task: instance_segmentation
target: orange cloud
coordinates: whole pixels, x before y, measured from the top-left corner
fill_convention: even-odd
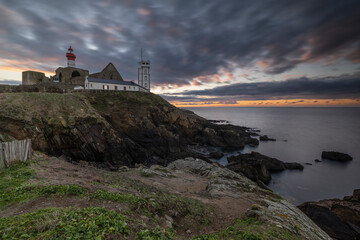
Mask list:
[[[42,70],[31,68],[24,68],[12,66],[0,66],[0,70],[7,71],[17,72],[30,71],[36,71],[45,73],[47,75],[55,75],[55,72],[44,71]]]
[[[335,99],[337,100],[331,99],[289,99],[287,100],[269,100],[247,101],[236,100],[226,101],[213,101],[209,100],[201,102],[182,102],[176,101],[170,102],[174,105],[178,107],[222,107],[226,106],[227,107],[263,107],[267,106],[272,107],[360,107],[360,99]]]
[[[202,85],[201,82],[195,79],[194,78],[191,84],[191,85],[198,86]]]
[[[150,11],[146,9],[142,8],[138,8],[137,11],[140,15],[145,16],[146,16],[150,15]]]
[[[271,64],[267,61],[257,61],[257,65],[258,64],[260,68],[264,69],[269,67],[270,65]]]

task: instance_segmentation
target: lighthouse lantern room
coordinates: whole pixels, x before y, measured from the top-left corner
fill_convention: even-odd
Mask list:
[[[69,48],[68,47],[68,52],[66,53],[67,61],[67,66],[70,67],[75,67],[75,62],[76,56],[73,52],[73,50],[71,46],[71,44]]]

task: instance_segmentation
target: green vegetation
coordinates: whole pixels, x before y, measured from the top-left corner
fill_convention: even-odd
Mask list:
[[[29,168],[30,162],[19,162],[14,164],[7,168],[1,169],[0,172],[0,192],[2,192],[21,186],[21,184],[25,182],[31,178],[34,174],[34,170],[33,170]]]
[[[147,229],[137,232],[136,236],[136,240],[169,240],[173,239],[174,233],[170,230],[162,230],[158,228],[152,230]]]
[[[49,208],[51,209],[43,209],[30,213],[13,217],[0,218],[0,238],[3,239],[103,239],[108,236],[116,236],[129,234],[125,217],[113,211],[102,208],[63,209]]]
[[[29,180],[34,174],[34,170],[33,170],[28,167],[30,163],[28,162],[20,162],[14,164],[7,168],[0,170],[0,209],[11,202],[15,202],[24,200],[29,198],[23,194],[19,194],[22,184]]]
[[[285,229],[277,227],[273,224],[269,224],[252,218],[248,218],[246,219],[239,219],[235,221],[232,225],[221,230],[213,234],[205,235],[201,235],[193,238],[193,240],[213,240],[228,239],[251,240],[263,240],[267,239],[276,240],[280,239],[283,240],[291,240],[300,239],[300,236],[294,235],[296,234],[291,233]]]
[[[88,196],[98,199],[107,200],[118,202],[138,203],[145,203],[146,201],[131,194],[128,194],[112,193],[105,190],[98,190]]]

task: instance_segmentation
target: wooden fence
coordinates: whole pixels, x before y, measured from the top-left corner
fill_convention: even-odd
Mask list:
[[[9,142],[0,142],[0,169],[7,167],[9,167],[13,162],[20,161],[26,161],[31,160],[32,153],[31,146],[31,139],[27,139],[23,140],[19,140],[21,141],[16,140]]]

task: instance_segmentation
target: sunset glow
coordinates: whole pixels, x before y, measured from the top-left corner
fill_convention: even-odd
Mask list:
[[[305,100],[301,99],[289,99],[285,100],[270,100],[260,101],[262,100],[254,101],[236,101],[236,103],[232,103],[212,102],[211,101],[205,102],[198,102],[195,104],[191,102],[170,102],[174,105],[178,107],[356,107],[360,105],[360,100],[358,99],[308,99]]]

